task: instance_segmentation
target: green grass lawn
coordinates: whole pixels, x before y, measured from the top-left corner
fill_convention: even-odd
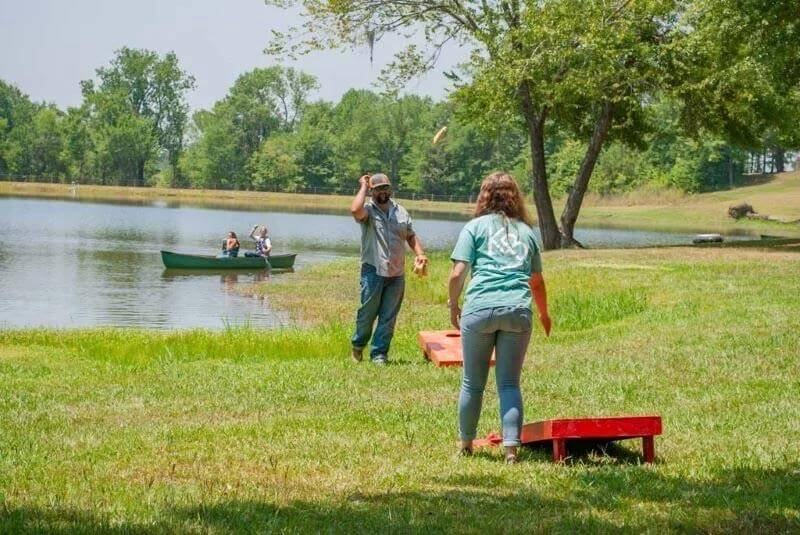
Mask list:
[[[0,532],[35,531],[178,532],[460,532],[625,531],[798,532],[800,525],[800,255],[796,246],[548,252],[544,259],[555,329],[551,339],[535,333],[523,374],[524,419],[629,413],[660,413],[665,433],[656,440],[658,463],[641,465],[638,442],[624,442],[610,454],[579,452],[564,465],[553,465],[547,451],[524,451],[520,465],[505,466],[498,451],[468,459],[456,458],[456,401],[461,371],[435,368],[422,360],[414,338],[418,329],[447,328],[445,281],[448,260],[436,254],[429,279],[410,278],[392,356],[395,364],[382,368],[348,361],[348,339],[357,293],[357,260],[347,259],[274,280],[250,290],[271,303],[282,303],[306,326],[282,331],[168,332],[117,330],[0,332]],[[482,435],[499,428],[497,398],[491,378],[479,431]]]

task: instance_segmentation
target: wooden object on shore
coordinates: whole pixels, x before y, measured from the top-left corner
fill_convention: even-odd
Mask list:
[[[714,233],[710,234],[699,234],[694,237],[693,242],[694,244],[709,243],[720,243],[724,241],[724,239],[722,235]]]
[[[728,214],[730,217],[738,220],[739,219],[753,215],[757,215],[757,213],[752,206],[745,202],[739,204],[730,206],[728,209]]]

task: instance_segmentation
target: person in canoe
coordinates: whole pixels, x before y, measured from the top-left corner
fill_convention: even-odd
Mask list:
[[[239,249],[240,247],[240,243],[235,232],[234,231],[230,231],[227,238],[223,241],[223,247],[221,256],[236,257],[238,256]]]
[[[268,236],[268,229],[263,225],[257,235],[255,234],[260,225],[254,225],[248,236],[255,242],[256,246],[255,252],[245,252],[245,257],[268,257],[272,249],[271,239]]]

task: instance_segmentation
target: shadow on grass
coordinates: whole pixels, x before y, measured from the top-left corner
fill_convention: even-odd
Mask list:
[[[215,502],[171,511],[153,522],[137,522],[113,520],[100,514],[72,509],[53,509],[23,508],[0,510],[0,533],[170,533],[177,532],[248,533],[294,532],[301,533],[437,533],[472,532],[483,530],[520,532],[529,530],[519,523],[521,519],[531,522],[534,516],[542,516],[530,529],[555,528],[596,532],[610,531],[616,527],[605,520],[581,515],[580,509],[561,500],[544,498],[529,492],[502,496],[474,485],[472,488],[440,492],[397,492],[377,494],[354,494],[332,503],[296,501],[283,505],[251,500],[235,500]]]
[[[630,449],[612,441],[567,440],[567,457],[563,463],[570,465],[579,464],[600,466],[611,465],[639,465],[645,462],[641,452]],[[550,442],[526,445],[525,449],[530,451],[536,460],[551,462],[552,458],[552,446]],[[641,443],[640,439],[624,441],[628,444],[635,444],[641,449]]]
[[[579,501],[591,504],[592,510],[612,512],[619,508],[620,502],[657,504],[670,529],[681,531],[698,531],[786,533],[800,531],[800,469],[796,467],[778,470],[767,470],[740,468],[727,470],[707,479],[689,479],[666,476],[650,470],[624,470],[609,467],[591,471],[583,471],[579,476],[581,484],[574,497]],[[678,508],[684,508],[684,512],[677,512]]]
[[[517,519],[517,526],[523,526],[526,518],[535,518],[530,530],[611,531],[674,530],[680,532],[708,531],[726,533],[800,533],[800,465],[786,469],[768,470],[744,468],[726,470],[708,479],[691,479],[661,474],[654,470],[608,466],[589,468],[565,465],[566,478],[575,483],[570,498],[558,500],[539,500],[544,509],[528,509],[530,491],[497,497],[498,506],[506,511],[506,515]],[[453,493],[462,493],[466,489],[473,493],[498,491],[508,484],[497,476],[463,474],[439,482],[453,487]],[[480,517],[480,512],[464,510],[462,520],[476,531],[494,528]],[[490,500],[480,506],[495,511]],[[607,520],[615,516],[627,518],[619,522]],[[510,521],[505,528],[510,529],[514,524]]]
[[[0,508],[0,532],[35,532],[64,533],[87,532],[125,533],[200,532],[244,533],[277,531],[302,532],[532,532],[536,531],[593,532],[660,530],[731,532],[795,532],[800,529],[800,480],[797,469],[776,470],[732,469],[703,480],[662,475],[656,471],[631,467],[608,467],[580,468],[566,466],[553,492],[549,493],[545,482],[535,478],[524,488],[511,486],[505,476],[486,474],[462,474],[430,481],[436,491],[404,491],[343,496],[323,502],[294,501],[282,506],[251,499],[216,501],[166,511],[151,522],[128,522],[99,513],[70,509]],[[525,470],[524,464],[507,470]]]
[[[597,466],[620,465],[640,465],[645,463],[644,458],[641,452],[624,447],[617,441],[568,440],[567,445],[567,457],[562,464],[568,465]],[[540,443],[526,444],[519,449],[518,456],[521,463],[552,463],[552,442],[542,442]],[[504,459],[502,446],[488,447],[477,449],[474,454],[474,458],[490,460],[503,463]],[[636,444],[641,447],[640,439],[623,441],[627,445]],[[657,457],[656,463],[660,462]]]

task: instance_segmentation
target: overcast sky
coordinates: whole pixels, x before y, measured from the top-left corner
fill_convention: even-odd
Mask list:
[[[263,54],[272,28],[284,29],[300,20],[296,14],[264,5],[263,0],[0,0],[0,78],[16,85],[34,100],[53,102],[62,107],[80,104],[79,81],[93,77],[95,68],[109,63],[115,50],[125,46],[150,49],[161,53],[175,51],[183,68],[195,76],[197,88],[187,97],[192,108],[209,107],[224,95],[238,75],[250,69],[278,64],[277,60]],[[369,88],[382,66],[402,44],[400,38],[383,40],[376,45],[374,65],[370,66],[368,50],[317,53],[303,58],[293,65],[318,77],[321,88],[316,97],[334,100],[351,87]],[[445,51],[436,70],[408,87],[408,91],[441,98],[450,86],[441,73],[466,57],[465,51],[453,47]]]

